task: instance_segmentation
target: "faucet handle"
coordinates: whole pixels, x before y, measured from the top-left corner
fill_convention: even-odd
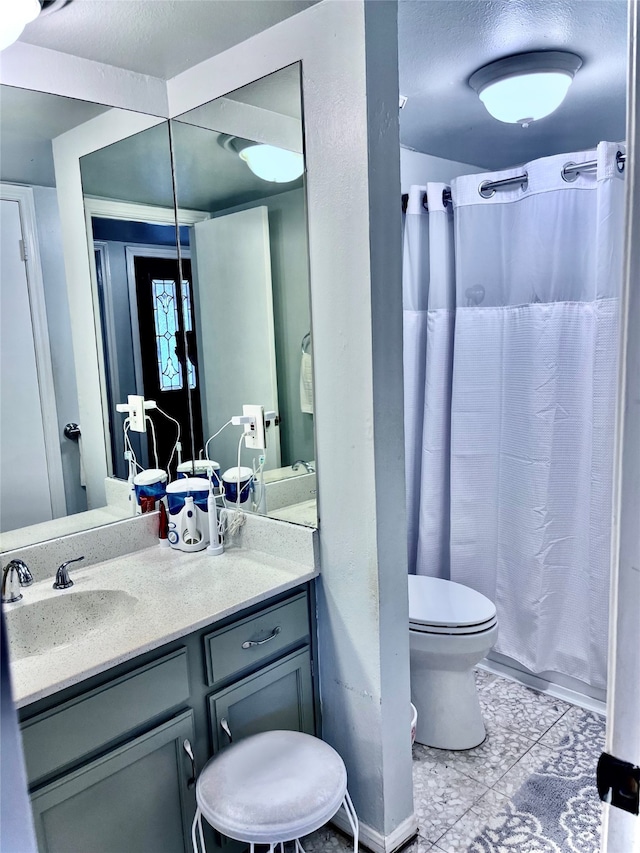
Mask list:
[[[61,564],[57,570],[56,577],[53,587],[55,589],[66,589],[74,585],[74,582],[70,579],[67,567],[69,564],[84,560],[84,556],[82,556],[77,558],[71,559]]]

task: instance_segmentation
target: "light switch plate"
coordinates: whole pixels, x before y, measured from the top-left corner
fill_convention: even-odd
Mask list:
[[[145,409],[144,404],[144,397],[139,395],[129,395],[128,400],[130,423],[130,429],[135,432],[146,433]]]

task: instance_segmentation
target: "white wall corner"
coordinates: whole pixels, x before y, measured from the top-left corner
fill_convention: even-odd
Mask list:
[[[48,93],[146,113],[163,117],[168,115],[167,85],[164,80],[80,57],[18,41],[2,51],[0,66],[0,82],[5,85]]]

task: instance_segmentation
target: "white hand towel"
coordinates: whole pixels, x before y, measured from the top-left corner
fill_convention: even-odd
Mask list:
[[[300,398],[301,412],[306,413],[313,414],[313,389],[312,366],[312,358],[310,353],[303,352],[301,356],[300,383]]]

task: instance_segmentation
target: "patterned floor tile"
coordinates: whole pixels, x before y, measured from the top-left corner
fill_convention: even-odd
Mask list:
[[[563,701],[539,692],[518,683],[502,678],[497,678],[479,693],[480,704],[487,729],[491,731],[504,728],[515,731],[532,740],[537,740],[554,725],[571,706]]]
[[[506,819],[509,800],[496,792],[490,790],[436,842],[437,848],[445,853],[460,853],[469,849],[477,837],[485,830],[487,826],[498,825]]]
[[[489,684],[494,681],[498,677],[492,673],[482,669],[475,669],[474,672],[477,690],[482,690]]]
[[[340,834],[334,831],[329,827],[323,827],[311,835],[303,839],[302,843],[306,853],[353,853],[353,843]]]
[[[414,786],[414,810],[419,824],[421,837],[433,843],[440,837],[488,790],[486,786],[443,764],[431,765],[415,760],[413,764]]]
[[[424,759],[433,763],[440,763],[452,768],[487,786],[491,786],[509,770],[532,746],[533,741],[516,732],[503,728],[494,727],[488,731],[485,741],[477,747],[469,750],[441,750],[419,745],[415,748]]]
[[[555,756],[553,750],[539,744],[534,744],[528,752],[503,776],[493,785],[495,790],[509,797],[515,793],[533,773],[539,770]]]
[[[432,843],[419,835],[415,840],[405,847],[402,848],[402,853],[429,853],[436,849]]]

